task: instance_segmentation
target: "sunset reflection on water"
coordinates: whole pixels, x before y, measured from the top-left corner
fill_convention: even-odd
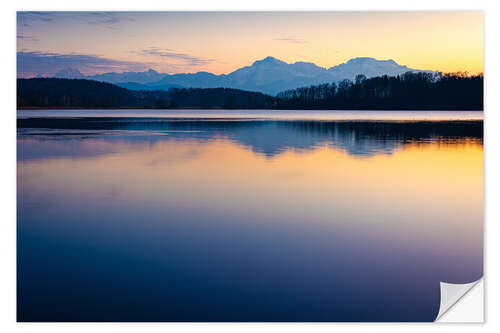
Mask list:
[[[439,130],[423,137],[402,137],[391,127],[389,135],[354,129],[354,133],[336,130],[313,132],[295,124],[219,126],[214,134],[202,127],[188,131],[132,132],[94,131],[86,134],[70,133],[55,135],[46,129],[19,131],[18,142],[18,252],[20,313],[28,319],[100,320],[98,309],[106,309],[106,320],[283,321],[377,321],[392,320],[433,321],[439,307],[439,282],[466,283],[482,277],[483,219],[483,135],[458,136]],[[266,136],[265,125],[273,128],[273,136]],[[375,306],[382,299],[384,307]]]

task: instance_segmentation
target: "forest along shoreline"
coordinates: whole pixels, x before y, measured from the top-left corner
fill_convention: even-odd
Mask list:
[[[263,93],[229,88],[172,88],[168,90],[142,91],[131,90],[108,83],[82,79],[36,78],[30,79],[17,79],[17,108],[22,110],[37,109],[211,109],[270,109],[309,110],[415,110],[483,111],[483,75],[468,75],[463,73],[443,74],[409,72],[398,76],[383,76],[368,78],[363,75],[357,75],[354,81],[348,80],[288,90],[272,96]]]

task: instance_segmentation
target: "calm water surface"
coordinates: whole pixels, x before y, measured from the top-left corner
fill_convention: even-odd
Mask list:
[[[269,115],[269,111],[65,111],[18,111],[18,230],[18,321],[433,321],[439,309],[439,282],[465,283],[477,280],[483,273],[483,128],[481,112],[359,112],[285,111]]]

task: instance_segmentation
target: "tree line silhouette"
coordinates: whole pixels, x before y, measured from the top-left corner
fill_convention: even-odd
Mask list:
[[[17,79],[17,103],[19,108],[155,108],[163,109],[172,108],[198,108],[207,109],[214,108],[237,109],[318,109],[341,110],[483,110],[483,74],[471,75],[462,72],[446,74],[422,72],[416,73],[409,72],[398,76],[383,76],[368,78],[363,75],[357,75],[354,81],[344,80],[338,83],[328,83],[284,91],[274,97],[260,93],[228,88],[173,88],[168,90],[146,91],[133,91],[108,83],[89,80],[48,78]]]
[[[386,75],[367,79],[365,75],[357,75],[354,81],[344,80],[338,83],[328,83],[285,91],[277,95],[277,108],[284,109],[321,109],[344,110],[483,110],[483,74],[469,75],[463,72],[443,74],[439,73],[417,72],[408,72],[402,75],[390,77]]]

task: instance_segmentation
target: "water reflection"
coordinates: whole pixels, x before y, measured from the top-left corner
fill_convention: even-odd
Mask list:
[[[483,158],[481,122],[404,123],[300,122],[258,121],[182,121],[85,119],[60,121],[34,120],[18,121],[18,320],[28,321],[433,321],[439,308],[439,281],[466,283],[482,277]]]
[[[409,144],[429,143],[444,144],[464,141],[482,144],[483,134],[483,121],[383,122],[315,121],[213,120],[179,120],[123,118],[68,118],[64,119],[31,118],[27,119],[18,119],[18,134],[49,138],[53,136],[65,136],[68,141],[75,140],[77,145],[81,139],[103,136],[114,136],[130,142],[147,142],[151,143],[173,139],[194,139],[205,141],[223,137],[248,147],[255,152],[271,157],[290,149],[299,150],[311,150],[326,143],[356,156],[372,156],[378,154],[391,154],[397,149]],[[61,150],[73,152],[77,149],[74,144],[65,142],[57,150],[64,154]],[[35,156],[39,151],[27,150],[21,152],[21,159]],[[82,154],[91,153],[83,147]]]

